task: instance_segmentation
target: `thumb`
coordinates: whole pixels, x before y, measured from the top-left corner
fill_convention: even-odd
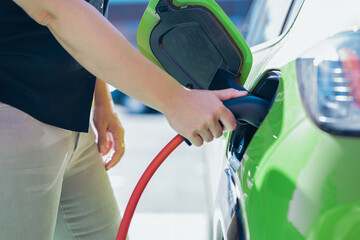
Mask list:
[[[215,95],[220,99],[218,100],[224,101],[235,98],[242,97],[248,95],[248,92],[246,91],[241,91],[231,88],[228,89],[212,91],[216,94]]]

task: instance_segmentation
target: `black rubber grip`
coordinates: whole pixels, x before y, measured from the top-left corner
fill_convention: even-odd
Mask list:
[[[259,127],[262,122],[265,118],[269,110],[270,104],[268,101],[261,98],[250,95],[225,101],[224,100],[224,105],[233,113],[235,117],[238,122],[245,122],[257,128]]]
[[[181,136],[185,143],[189,146],[193,145],[192,144],[188,139],[182,136]]]

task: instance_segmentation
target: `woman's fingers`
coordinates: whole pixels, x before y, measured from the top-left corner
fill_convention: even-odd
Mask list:
[[[105,166],[106,170],[108,170],[115,166],[121,159],[123,156],[125,152],[124,133],[123,127],[119,127],[108,133],[111,135],[113,142],[113,149],[114,151],[110,159],[111,160],[106,161]]]

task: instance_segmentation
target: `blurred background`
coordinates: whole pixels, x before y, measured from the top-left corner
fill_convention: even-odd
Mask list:
[[[198,240],[209,239],[210,234],[208,210],[209,211],[208,197],[211,190],[210,182],[206,173],[209,165],[201,159],[201,148],[189,147],[184,142],[168,158],[154,175],[142,196],[135,212],[129,231],[130,240],[150,239],[167,240],[194,239]],[[126,152],[120,163],[113,169],[109,171],[110,180],[114,189],[117,201],[123,214],[131,194],[142,174],[155,156],[176,134],[162,115],[120,92],[110,86],[118,115],[125,129]],[[140,20],[149,0],[110,0],[108,18],[136,48],[136,34]],[[245,37],[247,27],[246,14],[253,0],[218,0],[217,2],[228,15],[243,36]]]

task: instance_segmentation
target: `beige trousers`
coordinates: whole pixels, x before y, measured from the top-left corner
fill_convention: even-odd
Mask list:
[[[120,223],[120,215],[109,180],[95,142],[95,135],[91,129],[88,133],[78,133],[54,127],[40,122],[16,108],[0,103],[0,240],[7,240],[70,240],[75,239],[80,240],[114,240]]]

